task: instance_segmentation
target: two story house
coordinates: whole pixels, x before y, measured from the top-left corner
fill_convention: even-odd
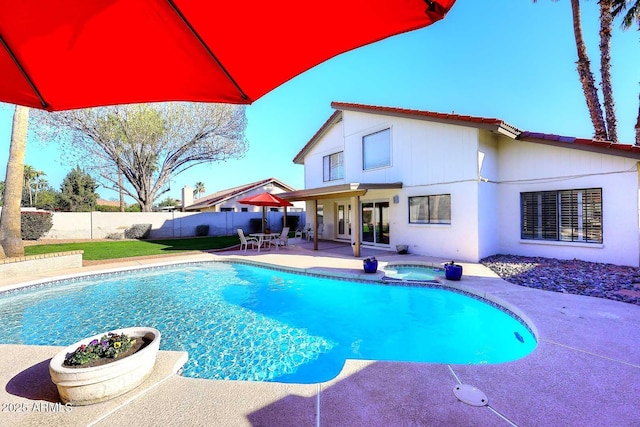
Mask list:
[[[284,199],[307,202],[308,220],[323,224],[322,238],[352,243],[355,256],[359,256],[361,245],[394,249],[397,244],[408,245],[410,253],[473,262],[497,253],[585,260],[635,266],[640,264],[638,161],[640,157],[640,147],[555,135],[522,131],[498,119],[437,113],[426,111],[335,102],[331,106],[336,110],[294,158],[294,162],[304,166],[305,189],[281,194]]]

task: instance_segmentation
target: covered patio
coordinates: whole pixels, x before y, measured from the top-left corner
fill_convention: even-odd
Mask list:
[[[336,216],[337,224],[332,224],[333,235],[323,237],[330,240],[336,239],[337,230],[345,230],[340,234],[344,236],[341,240],[351,242],[353,257],[362,257],[362,239],[363,221],[360,208],[361,204],[361,197],[374,192],[385,192],[385,190],[392,190],[401,189],[403,184],[399,182],[393,183],[353,183],[307,189],[278,194],[282,199],[290,201],[307,201],[308,220],[311,220],[311,226],[313,231],[313,249],[318,251],[318,231],[319,205],[323,202],[348,201],[340,217],[340,210]]]

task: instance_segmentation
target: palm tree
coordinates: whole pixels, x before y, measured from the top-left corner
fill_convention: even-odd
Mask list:
[[[612,15],[614,19],[619,16],[623,16],[621,26],[623,30],[627,30],[632,27],[635,21],[640,31],[640,0],[613,0],[612,11]],[[639,97],[639,106],[637,120],[635,126],[635,145],[640,146],[640,94]]]
[[[589,58],[587,54],[586,45],[582,33],[580,7],[579,0],[571,0],[571,5],[573,20],[574,35],[578,57],[577,67],[580,80],[582,84],[586,102],[594,129],[594,139],[607,140],[608,138],[606,127],[598,94],[593,75],[591,71]]]
[[[622,20],[621,26],[624,30],[631,28],[634,22],[640,27],[640,0],[613,0],[613,5],[612,14],[614,18],[616,18],[624,13]]]
[[[571,6],[573,21],[574,36],[578,55],[577,68],[580,81],[581,82],[587,106],[594,129],[594,139],[607,140],[608,138],[607,131],[598,94],[593,75],[591,71],[589,58],[587,54],[586,45],[582,33],[581,22],[580,5],[579,0],[571,0]],[[532,0],[535,4],[537,0]]]
[[[24,165],[23,170],[23,189],[27,189],[26,190],[29,196],[29,205],[30,207],[34,205],[33,198],[33,184],[35,180],[36,174],[36,170],[32,166],[28,165]]]
[[[637,121],[635,125],[635,145],[640,146],[640,93],[639,95],[639,105],[638,112]]]
[[[618,143],[617,128],[617,124],[611,79],[611,64],[610,49],[614,18],[612,12],[613,0],[599,0],[600,12],[600,45],[601,78],[602,80],[601,85],[602,89],[606,122],[606,127],[608,139],[614,143]]]
[[[46,188],[49,184],[47,180],[43,177],[47,175],[41,170],[37,170],[35,173],[35,179],[33,184],[34,196],[34,205],[37,206],[38,204],[38,194],[42,188]]]
[[[21,236],[21,220],[20,205],[22,193],[24,160],[26,147],[28,124],[29,108],[17,105],[14,112],[9,157],[7,164],[6,177],[3,200],[3,208],[0,215],[0,258],[24,256],[24,248]]]
[[[201,194],[202,194],[206,191],[205,186],[206,185],[202,182],[197,182],[193,191],[193,193],[195,198],[199,198]]]

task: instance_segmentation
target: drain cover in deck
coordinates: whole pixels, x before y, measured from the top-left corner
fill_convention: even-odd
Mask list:
[[[454,393],[457,398],[461,401],[470,405],[475,406],[486,406],[488,403],[488,398],[482,391],[475,387],[470,385],[465,384],[461,384],[454,387]]]

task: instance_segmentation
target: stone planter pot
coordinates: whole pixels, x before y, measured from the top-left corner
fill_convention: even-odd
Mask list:
[[[60,397],[63,403],[75,406],[87,405],[112,399],[133,389],[142,383],[149,375],[153,369],[159,349],[161,334],[157,329],[145,327],[133,327],[110,331],[119,334],[124,334],[133,338],[145,338],[152,341],[147,345],[133,354],[103,365],[90,367],[69,367],[63,365],[66,355],[75,351],[77,347],[94,339],[100,339],[105,333],[99,334],[82,340],[67,347],[55,355],[51,360],[49,368],[52,381],[56,384]]]
[[[462,266],[457,264],[449,263],[450,264],[445,264],[444,269],[445,267],[445,278],[448,280],[456,280],[454,281],[460,280],[463,272],[463,268]]]
[[[396,250],[398,254],[407,254],[408,252],[408,245],[402,245],[398,244],[400,245],[396,245]]]

